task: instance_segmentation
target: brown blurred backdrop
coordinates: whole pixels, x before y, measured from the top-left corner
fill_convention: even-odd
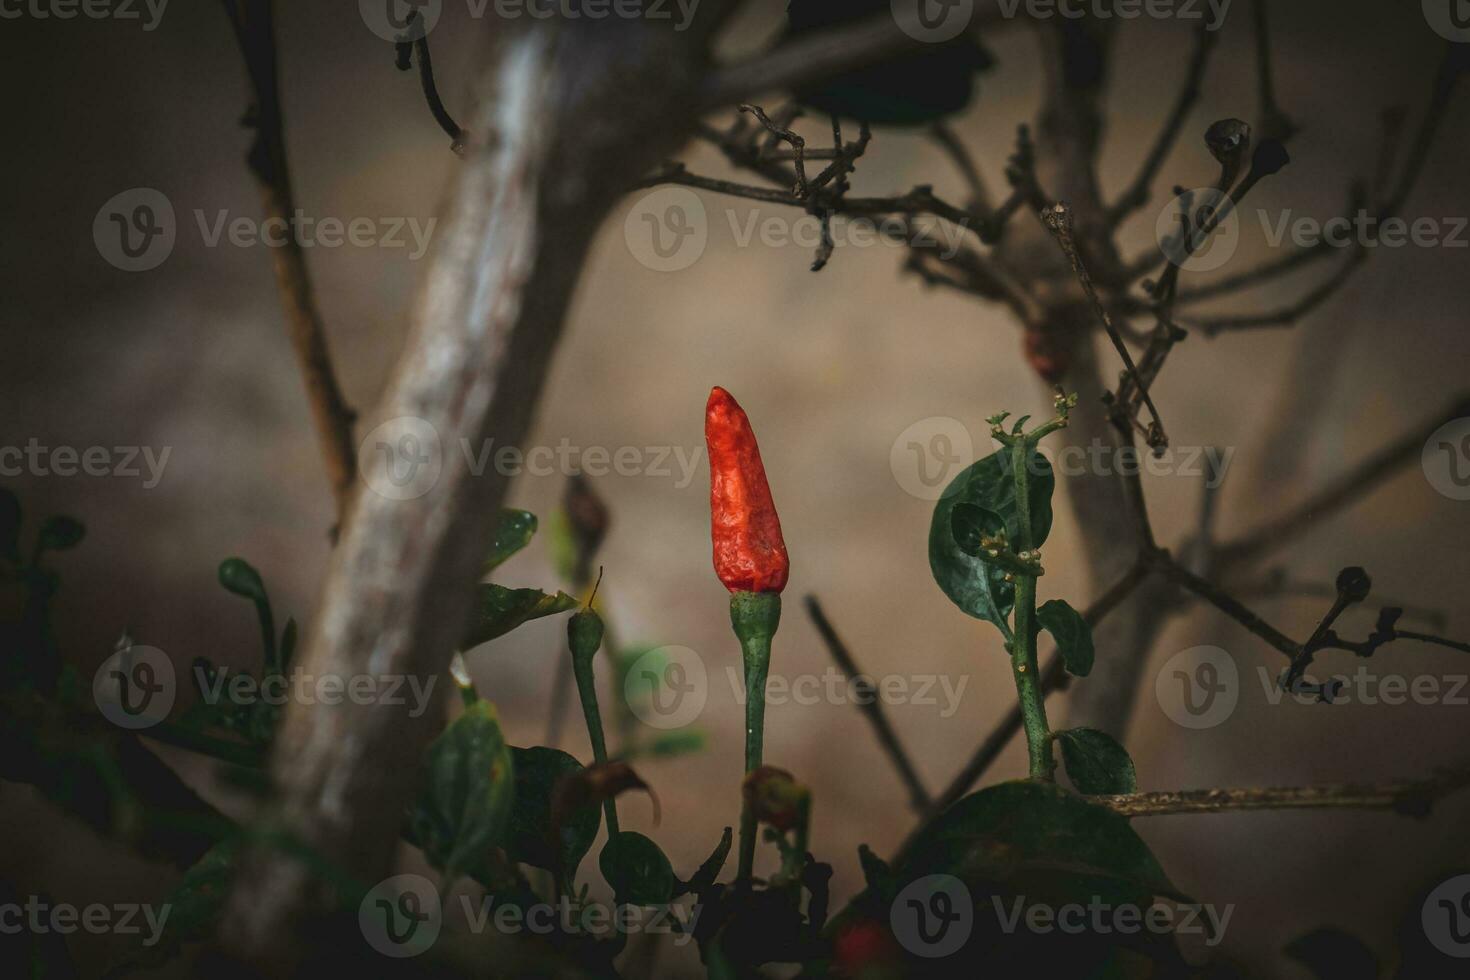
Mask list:
[[[0,20],[7,139],[1,184],[0,445],[171,447],[160,483],[116,477],[6,477],[28,510],[77,514],[90,528],[85,546],[63,557],[58,626],[66,652],[89,677],[123,627],[185,665],[196,655],[247,666],[258,648],[251,610],[214,583],[218,560],[238,553],[262,570],[279,614],[310,618],[327,558],[331,506],[265,247],[205,246],[192,212],[256,218],[259,201],[243,164],[245,75],[218,5],[175,2],[154,29],[112,20]],[[702,454],[694,477],[609,475],[594,480],[614,519],[602,559],[609,612],[628,642],[690,646],[711,670],[704,753],[641,764],[663,799],[662,844],[687,875],[737,814],[741,715],[724,671],[738,663],[723,591],[710,571],[701,407],[711,384],[729,387],[755,420],[794,564],[773,670],[788,677],[826,671],[830,660],[796,600],[815,592],[869,673],[967,678],[957,710],[902,704],[889,710],[931,791],[940,789],[1015,697],[996,634],[955,610],[931,582],[924,550],[931,505],[903,491],[889,463],[898,434],[928,417],[954,417],[980,440],[992,411],[1044,413],[1048,403],[1021,360],[1018,329],[1004,311],[921,286],[891,247],[840,248],[825,272],[809,273],[810,249],[736,243],[752,204],[705,194],[711,228],[704,256],[677,274],[645,269],[625,245],[622,210],[609,220],[583,280],[535,432],[536,445],[675,447]],[[1191,339],[1176,352],[1154,393],[1176,444],[1235,449],[1220,518],[1226,534],[1279,511],[1446,402],[1470,377],[1463,248],[1381,248],[1343,293],[1294,330]],[[1358,812],[1166,818],[1139,824],[1179,887],[1207,902],[1236,904],[1224,948],[1264,973],[1305,976],[1278,953],[1289,939],[1324,922],[1356,932],[1386,957],[1398,909],[1443,869],[1466,861],[1463,794],[1422,823]],[[288,142],[299,204],[310,216],[431,218],[456,159],[425,110],[415,77],[394,70],[391,46],[366,29],[353,4],[285,4],[280,25]],[[1254,671],[1277,657],[1236,626],[1200,609],[1169,628],[1150,662],[1206,642],[1228,648],[1247,676],[1240,709],[1218,729],[1186,732],[1160,711],[1149,671],[1128,742],[1144,789],[1419,776],[1460,754],[1470,728],[1464,706],[1269,706]],[[1299,0],[1276,6],[1277,82],[1284,107],[1303,125],[1289,170],[1260,189],[1258,205],[1326,218],[1341,208],[1349,180],[1374,169],[1380,107],[1421,104],[1441,47],[1417,5]],[[1469,635],[1470,504],[1446,499],[1413,464],[1344,514],[1322,523],[1282,556],[1293,576],[1327,583],[1343,564],[1365,564],[1383,596],[1445,611],[1450,636]],[[815,788],[814,852],[834,864],[839,898],[859,887],[858,843],[889,852],[912,823],[903,791],[855,707],[827,703],[770,709],[766,756]],[[425,265],[398,249],[349,246],[308,252],[347,397],[368,414],[401,347],[412,293]],[[174,878],[112,849],[25,792],[4,787],[0,876],[68,902],[162,900]],[[1138,20],[1120,32],[1101,175],[1113,193],[1132,176],[1175,92],[1189,53],[1189,25]],[[563,624],[535,624],[469,658],[482,692],[497,701],[513,744],[539,743]],[[1000,65],[956,127],[997,185],[1018,122],[1031,118],[1037,82],[1029,34],[1013,27],[994,39]],[[1255,113],[1248,13],[1238,1],[1201,99],[1156,191],[1211,182],[1215,169],[1198,138],[1211,120]],[[174,254],[149,273],[119,272],[99,256],[91,226],[104,201],[135,186],[163,191],[180,217]],[[893,193],[925,181],[955,200],[964,194],[954,169],[926,140],[881,130],[853,180],[859,193]],[[1304,435],[1295,475],[1274,479],[1259,450],[1293,371],[1336,363],[1322,424]],[[1461,92],[1405,214],[1443,218],[1466,214],[1467,105]],[[462,115],[479,24],[452,2],[430,40],[446,102]],[[1198,477],[1147,478],[1155,525],[1166,543],[1189,531],[1200,490]],[[1061,506],[1042,594],[1086,602],[1074,528]],[[1470,671],[1463,656],[1400,643],[1373,664],[1412,675]],[[1324,606],[1320,600],[1260,600],[1261,612],[1290,634],[1306,635]],[[541,542],[502,569],[506,584],[558,586]],[[563,474],[520,479],[513,502],[547,516],[565,486]],[[773,36],[782,5],[762,0],[741,17],[739,48]],[[1265,309],[1297,295],[1310,275],[1256,292],[1232,309]],[[1153,246],[1153,206],[1127,226],[1134,252]],[[1238,265],[1271,253],[1256,227],[1247,226]],[[987,778],[1025,773],[1018,742]],[[107,943],[76,937],[83,963],[101,964]],[[631,797],[624,824],[648,831],[649,808]],[[562,747],[585,758],[585,737],[575,720]],[[724,174],[713,154],[688,156],[695,172]],[[1372,626],[1367,610],[1346,621],[1355,634]],[[1330,654],[1326,667],[1353,670],[1348,654]],[[797,216],[756,207],[758,218]]]

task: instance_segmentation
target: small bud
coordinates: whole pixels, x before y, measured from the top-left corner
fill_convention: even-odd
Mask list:
[[[586,608],[571,616],[568,621],[568,643],[574,658],[591,658],[601,646],[604,635],[604,625],[600,616],[592,608]]]
[[[1371,589],[1371,579],[1363,568],[1354,566],[1343,569],[1336,581],[1336,588],[1340,596],[1349,602],[1361,602],[1367,597]]]
[[[757,820],[767,824],[779,831],[784,832],[796,827],[810,801],[809,790],[795,780],[789,772],[773,766],[763,765],[747,774],[742,785],[743,799]]]

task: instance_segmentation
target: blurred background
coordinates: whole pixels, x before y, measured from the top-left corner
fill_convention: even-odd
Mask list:
[[[215,3],[174,3],[157,21],[0,19],[0,67],[8,140],[1,183],[0,445],[168,448],[162,477],[5,475],[29,513],[73,513],[88,524],[86,544],[56,560],[64,582],[56,620],[66,654],[88,678],[124,627],[183,666],[196,656],[248,667],[259,649],[252,610],[215,583],[218,561],[239,554],[261,570],[280,614],[310,620],[329,553],[332,507],[266,248],[208,242],[218,217],[258,219],[259,197],[244,165],[247,82],[226,18]],[[626,643],[690,647],[708,668],[704,751],[639,764],[663,801],[659,842],[687,876],[737,815],[742,711],[726,671],[739,667],[723,590],[710,569],[702,406],[712,384],[732,390],[755,422],[793,562],[772,674],[823,676],[831,660],[797,599],[815,593],[865,671],[880,676],[945,678],[959,698],[887,709],[931,793],[940,791],[1016,697],[997,634],[956,611],[931,580],[925,554],[932,503],[915,494],[894,445],[909,428],[960,425],[983,456],[990,413],[1045,414],[1050,402],[1021,357],[1019,328],[1005,310],[925,286],[902,271],[903,252],[881,244],[841,246],[824,272],[810,273],[810,245],[743,242],[747,222],[800,215],[704,193],[709,242],[697,261],[674,273],[645,267],[623,233],[637,194],[607,222],[578,291],[532,444],[639,449],[643,472],[592,477],[613,521],[601,558],[606,610]],[[1234,451],[1219,503],[1226,537],[1281,511],[1448,403],[1470,378],[1463,231],[1459,247],[1381,248],[1337,297],[1294,329],[1188,339],[1153,390],[1175,444]],[[1128,744],[1144,790],[1420,777],[1463,753],[1470,715],[1457,704],[1270,704],[1256,668],[1279,669],[1278,657],[1236,625],[1202,608],[1174,621],[1150,656]],[[1423,822],[1348,811],[1161,817],[1136,824],[1184,892],[1235,909],[1223,948],[1263,975],[1307,976],[1279,952],[1291,938],[1324,923],[1355,933],[1388,960],[1399,912],[1455,866],[1470,864],[1463,831],[1470,794],[1458,795]],[[283,4],[279,25],[288,147],[299,207],[314,218],[430,221],[458,160],[425,109],[417,82],[350,4]],[[1374,171],[1382,107],[1422,107],[1442,46],[1418,5],[1300,0],[1274,8],[1278,96],[1300,126],[1290,169],[1255,192],[1259,207],[1324,219],[1339,212],[1351,179]],[[1344,564],[1366,565],[1381,597],[1443,612],[1447,636],[1469,636],[1470,504],[1437,493],[1416,460],[1345,512],[1315,526],[1279,557],[1293,578],[1328,584]],[[859,843],[890,853],[914,822],[903,788],[855,706],[826,702],[771,706],[765,754],[815,790],[814,853],[834,865],[838,901],[860,888]],[[402,346],[411,302],[426,263],[408,246],[314,247],[307,254],[348,401],[368,415]],[[24,790],[0,789],[1,879],[72,902],[162,901],[176,878],[111,847]],[[1191,23],[1137,19],[1118,36],[1100,177],[1111,197],[1132,177],[1175,95],[1189,57]],[[1171,185],[1207,185],[1217,173],[1200,137],[1214,119],[1255,114],[1254,64],[1247,11],[1233,11],[1201,97],[1147,207],[1125,229],[1130,255],[1154,246],[1154,221]],[[513,745],[540,744],[565,625],[558,619],[534,624],[468,656],[481,692],[496,702]],[[997,187],[1019,123],[1033,117],[1038,83],[1032,36],[1013,24],[992,39],[999,64],[954,127]],[[1198,732],[1175,725],[1153,693],[1156,670],[1178,652],[1207,643],[1225,648],[1241,667],[1240,705],[1222,725]],[[122,272],[101,255],[92,226],[105,201],[136,187],[161,191],[178,215],[175,249],[157,269]],[[852,180],[856,194],[898,193],[920,182],[963,200],[961,177],[932,143],[912,133],[879,130]],[[1470,107],[1461,91],[1404,215],[1445,220],[1466,214]],[[481,24],[451,2],[430,38],[448,108],[464,116]],[[1326,371],[1325,406],[1284,471],[1262,445],[1299,378]],[[1203,480],[1199,473],[1144,477],[1161,542],[1175,542],[1192,528]],[[1060,505],[1041,595],[1090,601],[1072,520]],[[1377,671],[1450,678],[1470,671],[1463,655],[1401,642],[1370,663]],[[782,4],[758,0],[738,20],[731,50],[756,49],[780,32]],[[1305,637],[1327,603],[1321,599],[1253,599],[1283,631]],[[504,584],[561,588],[541,540],[496,575]],[[566,471],[517,481],[511,502],[548,517],[564,493]],[[1316,280],[1310,271],[1231,302],[1229,310],[1273,309]],[[1251,220],[1230,270],[1276,254]],[[84,967],[101,969],[111,940],[78,934],[72,945]],[[731,177],[714,152],[696,148],[684,157],[694,172]],[[1025,774],[1018,740],[987,776],[988,782]],[[215,795],[199,762],[162,747],[158,751]],[[628,796],[624,826],[650,832],[650,808]],[[573,717],[560,747],[586,759],[585,731]],[[1343,620],[1350,635],[1367,634],[1376,605]],[[1356,669],[1350,654],[1326,654],[1322,671]],[[824,121],[805,122],[813,143],[826,139]]]

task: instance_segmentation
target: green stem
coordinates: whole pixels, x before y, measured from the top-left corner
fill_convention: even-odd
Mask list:
[[[593,753],[594,763],[600,766],[607,763],[607,752],[595,681],[595,674],[592,656],[581,656],[573,655],[572,660],[574,675]],[[615,798],[610,797],[603,802],[604,814],[610,837],[619,833],[619,827]]]
[[[1009,645],[1028,749],[1031,778],[1052,781],[1056,768],[1037,658],[1036,579],[1034,575],[1017,574],[1015,578],[1015,630]],[[1015,483],[1019,531],[1017,544],[1020,552],[1028,557],[1033,547],[1029,487],[1030,474],[1029,465],[1033,442],[1023,439],[1012,447],[1012,474]]]
[[[762,765],[767,681],[772,640],[779,623],[781,605],[779,593],[736,592],[731,594],[731,620],[734,631],[741,644],[746,692],[745,770],[747,774]],[[742,804],[737,884],[748,886],[752,876],[757,833],[755,815]]]

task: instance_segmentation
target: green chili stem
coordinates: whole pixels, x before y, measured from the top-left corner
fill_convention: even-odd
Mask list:
[[[762,764],[767,681],[772,639],[779,623],[781,605],[779,593],[736,592],[731,595],[731,622],[741,644],[746,693],[745,772],[749,773]],[[748,885],[752,876],[757,833],[756,819],[750,809],[742,803],[737,884]]]
[[[1031,778],[1049,781],[1054,779],[1055,763],[1039,672],[1036,645],[1036,576],[1017,573],[1015,580],[1015,630],[1010,642],[1013,669],[1027,741]],[[1023,439],[1012,447],[1012,472],[1016,490],[1017,513],[1019,525],[1018,550],[1025,553],[1033,549],[1029,489],[1030,472],[1029,466],[1033,442]]]
[[[596,687],[593,658],[589,656],[583,657],[573,655],[572,660],[573,670],[592,749],[594,763],[600,766],[607,762],[607,753]],[[603,802],[604,814],[610,836],[620,833],[615,798],[610,797]]]

